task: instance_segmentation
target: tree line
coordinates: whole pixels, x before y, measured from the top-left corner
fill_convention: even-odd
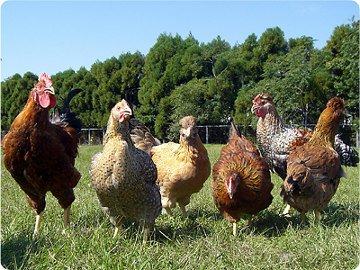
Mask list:
[[[160,34],[156,42],[145,56],[139,52],[127,53],[101,61],[96,61],[89,70],[82,66],[77,72],[71,69],[52,75],[53,84],[58,96],[63,97],[74,87],[83,87],[84,92],[72,100],[71,109],[79,115],[84,127],[106,127],[109,111],[120,98],[125,98],[133,104],[135,116],[152,129],[159,138],[178,138],[178,120],[182,117],[190,114],[197,117],[199,125],[228,124],[230,117],[238,124],[255,126],[257,120],[251,113],[252,100],[259,92],[267,92],[271,94],[285,122],[298,125],[314,124],[328,99],[336,95],[345,99],[349,113],[357,120],[359,113],[359,20],[351,23],[337,26],[323,49],[314,48],[314,38],[306,36],[286,40],[283,31],[278,27],[266,29],[259,38],[254,34],[249,35],[243,43],[232,46],[219,36],[207,43],[200,43],[191,33],[186,37],[164,33]],[[2,96],[1,128],[6,131],[15,117],[22,109],[37,78],[36,74],[27,71],[23,76],[16,74],[1,82]]]

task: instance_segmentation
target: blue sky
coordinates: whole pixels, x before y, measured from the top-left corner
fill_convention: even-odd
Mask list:
[[[205,1],[85,1],[10,1],[3,2],[1,9],[1,80],[18,73],[22,75],[28,71],[38,74],[44,71],[51,75],[70,68],[76,71],[82,66],[89,69],[96,60],[103,61],[113,56],[117,57],[122,53],[139,51],[144,54],[153,46],[161,33],[179,34],[185,39],[190,32],[200,42],[208,43],[218,35],[232,45],[240,44],[253,32],[259,37],[268,28],[279,26],[283,30],[286,39],[299,37],[304,35],[314,37],[316,48],[322,48],[330,37],[335,27],[344,24],[350,23],[352,16],[359,19],[359,7],[357,3],[352,1]]]

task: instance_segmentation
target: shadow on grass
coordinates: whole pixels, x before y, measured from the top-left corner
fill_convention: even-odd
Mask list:
[[[254,232],[258,234],[262,234],[267,237],[275,237],[280,236],[287,230],[288,226],[296,227],[300,229],[308,227],[310,223],[314,221],[313,212],[309,211],[306,215],[307,219],[305,224],[301,224],[300,214],[295,209],[290,213],[291,217],[282,217],[277,213],[273,211],[265,211],[258,215],[253,223],[249,229]],[[342,224],[353,224],[358,222],[360,216],[359,213],[359,205],[355,204],[346,204],[330,203],[327,208],[322,211],[321,220],[321,224],[326,227],[336,227]]]
[[[213,233],[210,228],[205,225],[210,221],[214,221],[223,220],[223,216],[218,212],[201,209],[192,210],[194,209],[188,211],[188,217],[185,217],[180,214],[179,211],[175,212],[173,217],[163,213],[164,217],[161,217],[162,221],[156,228],[155,233],[154,231],[156,242],[164,243],[176,240],[185,237],[193,239],[205,237]]]
[[[38,249],[38,247],[42,247],[42,239],[37,239],[33,240],[32,237],[24,232],[12,237],[4,241],[1,245],[1,265],[7,269],[26,269],[27,262],[31,254],[35,253]]]

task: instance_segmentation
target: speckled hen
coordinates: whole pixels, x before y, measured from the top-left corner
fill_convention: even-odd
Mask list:
[[[105,135],[103,151],[95,155],[92,160],[90,172],[93,186],[95,189],[101,206],[115,226],[114,238],[117,235],[122,225],[123,219],[127,218],[138,222],[144,226],[144,242],[148,239],[151,230],[157,217],[161,212],[161,202],[159,188],[156,184],[157,175],[157,171],[155,166],[149,155],[143,151],[135,147],[131,139],[129,129],[129,119],[132,112],[126,101],[122,100],[113,107],[108,122],[107,130]]]

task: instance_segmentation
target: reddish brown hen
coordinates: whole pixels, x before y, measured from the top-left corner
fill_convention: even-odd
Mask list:
[[[70,219],[70,207],[75,198],[73,190],[81,176],[77,169],[74,166],[75,159],[78,153],[78,144],[81,128],[79,120],[74,118],[74,114],[68,111],[68,108],[63,108],[66,112],[60,116],[61,120],[54,124],[49,121],[49,110],[56,105],[56,100],[54,88],[50,77],[44,73],[40,75],[39,80],[31,91],[27,102],[24,108],[15,119],[12,124],[2,143],[3,147],[4,161],[5,167],[20,186],[25,193],[29,204],[37,212],[34,234],[35,237],[39,229],[41,213],[46,208],[45,195],[49,191],[56,197],[60,205],[65,209],[64,214],[64,222],[65,228],[69,225]],[[74,92],[69,92],[70,96]],[[65,101],[70,102],[69,98]]]
[[[287,163],[287,176],[283,184],[281,194],[286,202],[301,213],[301,218],[304,222],[305,213],[313,209],[317,220],[320,218],[320,210],[326,207],[338,188],[340,178],[343,174],[339,155],[334,149],[335,134],[342,117],[345,106],[344,101],[338,97],[334,97],[328,102],[326,107],[320,116],[313,135],[307,143],[298,147],[290,153]]]
[[[273,187],[271,180],[269,168],[267,164],[253,144],[243,136],[239,136],[238,132],[234,124],[232,124],[228,143],[222,148],[219,159],[215,164],[213,168],[213,179],[212,183],[213,193],[213,198],[216,205],[219,210],[229,222],[233,224],[233,234],[236,235],[236,223],[245,213],[253,215],[266,208],[271,204],[272,198],[271,191]]]

